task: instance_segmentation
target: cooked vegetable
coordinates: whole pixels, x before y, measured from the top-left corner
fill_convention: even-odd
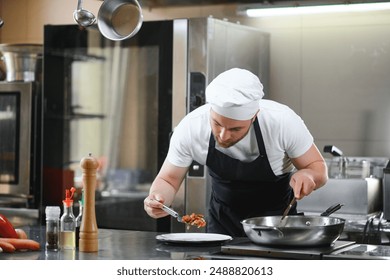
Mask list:
[[[198,214],[192,213],[191,215],[187,215],[183,216],[182,220],[183,222],[192,226],[197,226],[198,228],[206,226],[206,222],[204,218],[204,215],[200,214]]]

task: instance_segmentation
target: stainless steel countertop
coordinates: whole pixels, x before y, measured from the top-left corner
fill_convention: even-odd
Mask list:
[[[275,248],[267,247],[265,249],[261,246],[256,249],[261,251],[255,254],[244,254],[226,253],[222,248],[231,248],[243,245],[245,250],[257,247],[250,242],[248,238],[236,238],[223,244],[217,244],[187,245],[188,246],[167,244],[161,242],[156,239],[156,236],[163,233],[154,232],[110,229],[99,229],[98,236],[99,248],[98,252],[92,253],[79,252],[79,250],[61,250],[57,252],[49,252],[45,251],[45,226],[27,226],[23,228],[31,239],[38,241],[41,245],[41,251],[29,251],[10,253],[0,253],[0,260],[181,260],[204,259],[263,259],[278,258],[279,251],[282,250],[284,254],[284,258],[313,259],[310,252],[307,254],[307,250],[313,250],[316,248],[309,248],[304,250],[297,248],[287,248],[277,251]],[[353,244],[342,249],[325,253],[321,251],[319,259],[390,259],[390,246],[359,244]],[[297,249],[299,252],[298,257],[291,256],[291,251],[296,255]],[[270,251],[275,252],[275,256],[271,256]],[[340,243],[344,241],[336,241]],[[265,252],[268,254],[261,254]]]
[[[41,245],[41,251],[30,251],[10,253],[0,253],[0,260],[143,260],[152,259],[156,260],[183,259],[193,259],[197,258],[201,255],[206,254],[206,255],[220,252],[221,246],[194,246],[183,246],[167,245],[156,240],[156,236],[161,233],[154,232],[106,229],[98,229],[98,236],[99,252],[91,253],[79,252],[79,250],[61,250],[57,252],[49,252],[45,251],[45,243],[46,239],[44,226],[28,226],[23,228],[31,239],[38,241]]]

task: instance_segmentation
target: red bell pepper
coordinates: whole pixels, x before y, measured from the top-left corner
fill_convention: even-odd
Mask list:
[[[4,215],[0,214],[0,237],[7,238],[19,238],[13,226],[9,221]]]

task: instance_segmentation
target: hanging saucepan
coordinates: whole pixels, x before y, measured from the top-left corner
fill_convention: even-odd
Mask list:
[[[339,238],[344,228],[345,220],[340,218],[331,218],[327,216],[338,210],[343,205],[337,204],[332,206],[319,216],[287,216],[281,224],[281,216],[269,216],[249,218],[241,221],[246,234],[252,242],[262,245],[275,246],[313,247],[325,246],[329,246]]]
[[[23,81],[31,81],[40,80],[42,71],[43,46],[38,44],[0,44],[0,60],[4,61],[5,68],[6,72],[6,82]]]
[[[142,10],[137,0],[104,0],[104,1],[99,10],[97,19],[98,27],[102,35],[108,39],[116,41],[127,39],[135,35],[140,29],[143,23],[143,19]]]

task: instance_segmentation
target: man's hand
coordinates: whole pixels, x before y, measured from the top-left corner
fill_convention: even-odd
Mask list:
[[[148,215],[153,218],[159,218],[164,217],[168,215],[165,211],[162,210],[162,205],[164,201],[159,195],[151,194],[149,196],[145,198],[144,203],[144,208]]]
[[[313,178],[309,172],[303,169],[298,171],[292,175],[290,182],[290,186],[292,187],[294,191],[294,195],[298,200],[303,198],[304,196],[308,196],[311,192],[315,190],[316,186],[316,184]]]

